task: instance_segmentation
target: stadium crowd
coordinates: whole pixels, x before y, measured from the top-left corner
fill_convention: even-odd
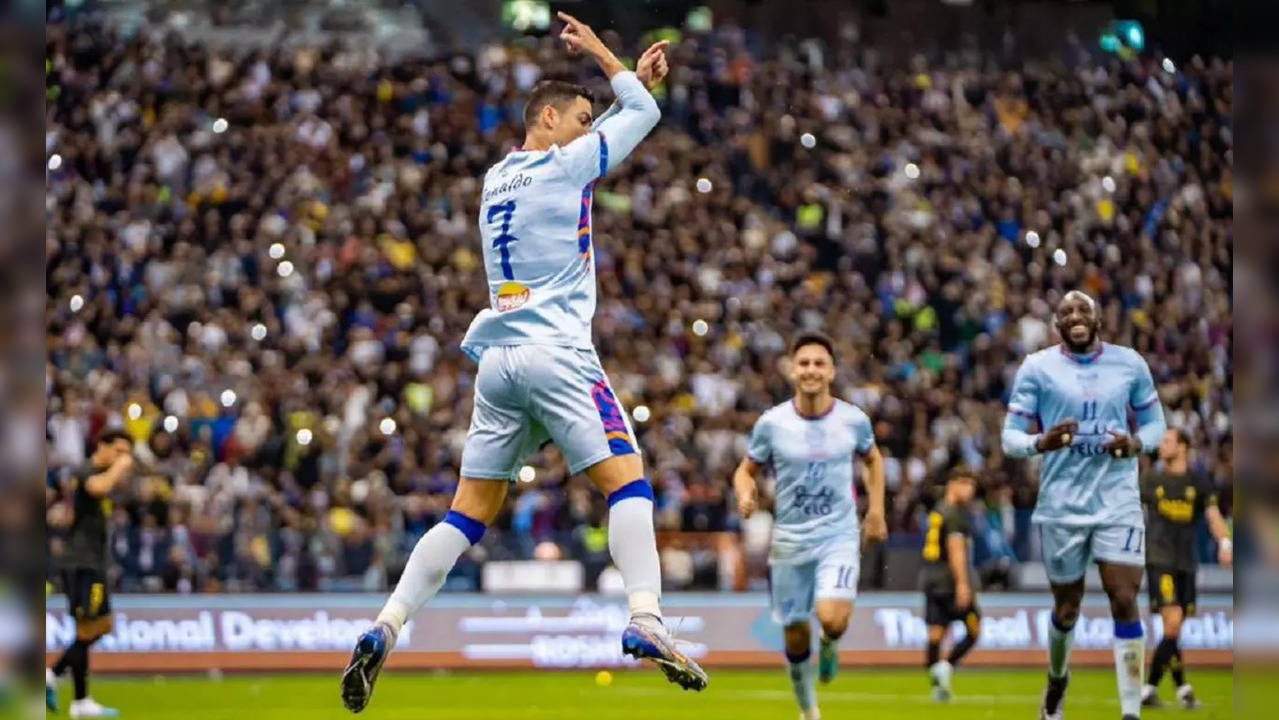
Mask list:
[[[665,530],[738,530],[729,481],[757,414],[787,396],[785,344],[798,330],[824,328],[839,343],[839,394],[870,412],[887,464],[893,542],[915,543],[932,482],[958,461],[981,469],[984,503],[977,559],[1036,557],[1028,516],[1036,494],[1034,468],[1002,458],[997,438],[1011,377],[1023,355],[1052,342],[1051,309],[1062,292],[1080,286],[1103,302],[1106,339],[1138,348],[1150,362],[1171,424],[1192,433],[1197,471],[1231,483],[1231,158],[1232,62],[1192,59],[1175,68],[1150,55],[1126,60],[1083,52],[1003,69],[973,52],[888,67],[864,49],[790,42],[761,53],[739,28],[683,36],[671,49],[672,75],[658,91],[663,124],[595,193],[594,236],[600,288],[595,340],[621,401],[632,413]],[[470,413],[474,367],[457,349],[468,322],[488,300],[475,222],[482,172],[521,140],[522,96],[541,77],[575,77],[606,91],[598,71],[544,40],[527,39],[426,61],[383,62],[374,51],[300,48],[239,55],[144,34],[122,39],[99,27],[48,27],[47,352],[49,553],[57,556],[68,515],[66,480],[104,428],[123,427],[138,443],[138,472],[114,507],[112,548],[121,590],[385,589],[420,535],[447,510]],[[546,449],[531,461],[536,478],[516,484],[506,511],[449,582],[473,588],[485,558],[572,557],[607,564],[604,500]],[[745,528],[748,545],[768,528]]]

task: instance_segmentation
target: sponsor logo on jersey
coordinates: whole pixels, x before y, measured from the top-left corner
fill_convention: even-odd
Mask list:
[[[497,293],[497,312],[505,312],[517,309],[525,305],[529,300],[531,293],[530,288],[519,283],[508,281],[500,286]]]

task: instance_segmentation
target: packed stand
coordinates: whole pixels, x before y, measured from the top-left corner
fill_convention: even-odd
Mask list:
[[[999,72],[966,55],[890,69],[852,46],[822,53],[813,43],[749,52],[746,33],[730,27],[682,38],[671,50],[672,77],[657,91],[664,123],[596,192],[594,233],[600,292],[595,335],[606,369],[635,422],[664,530],[737,531],[729,481],[755,417],[787,396],[784,347],[800,329],[823,328],[839,343],[839,394],[870,412],[887,465],[893,544],[916,545],[932,482],[958,461],[981,469],[986,512],[979,523],[978,561],[1036,557],[1028,516],[1036,494],[1034,468],[1003,459],[997,438],[1011,377],[1023,355],[1052,342],[1051,309],[1062,292],[1080,286],[1103,302],[1106,340],[1138,347],[1151,364],[1171,425],[1191,431],[1197,470],[1231,483],[1231,62],[1195,60],[1169,73],[1156,60],[1073,57]],[[457,349],[468,322],[488,300],[475,222],[481,173],[521,141],[522,96],[540,77],[578,77],[606,91],[597,71],[543,39],[485,48],[477,54],[383,65],[372,51],[305,50],[233,56],[141,35],[127,41],[100,29],[51,26],[48,34],[47,363],[50,553],[59,553],[69,469],[83,463],[102,429],[122,425],[139,444],[140,471],[114,509],[112,549],[121,590],[190,591],[383,589],[394,580],[415,541],[448,507],[468,423],[475,367]],[[485,559],[577,557],[595,572],[607,564],[605,505],[583,477],[567,478],[553,448],[532,459],[536,480],[516,485],[505,513],[449,580],[452,588],[474,588]],[[767,536],[767,513],[744,531],[749,553]]]

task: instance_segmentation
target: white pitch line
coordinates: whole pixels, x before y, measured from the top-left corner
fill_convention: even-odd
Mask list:
[[[819,689],[818,696],[820,702],[852,703],[863,702],[890,703],[914,703],[934,706],[944,704],[934,701],[928,693],[912,694],[899,694],[823,691]],[[994,705],[1016,704],[1037,706],[1042,700],[1042,695],[994,695],[959,694],[952,696],[951,704]],[[733,698],[783,701],[793,699],[793,694],[785,691],[757,690],[747,690],[733,692]],[[1117,704],[1116,700],[1085,696],[1069,696],[1065,705],[1100,705]],[[608,692],[642,696],[668,694],[668,690],[649,688],[617,688]]]

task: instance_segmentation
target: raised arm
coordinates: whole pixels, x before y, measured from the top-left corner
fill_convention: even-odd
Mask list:
[[[663,40],[653,44],[644,52],[637,63],[635,72],[637,78],[650,92],[663,81],[668,72],[668,68],[665,51],[670,42]],[[595,119],[592,125],[592,130],[599,130],[601,124],[607,119],[617,114],[621,108],[621,104],[615,101],[599,116]]]
[[[598,178],[624,160],[656,125],[661,115],[656,102],[635,73],[627,70],[590,27],[562,11],[558,17],[567,24],[560,36],[571,49],[583,52],[593,57],[608,78],[616,96],[616,111],[607,111],[593,126],[594,131],[570,143],[563,151],[568,157],[570,166],[580,166],[580,156],[598,160]],[[657,61],[641,59],[648,66]],[[660,47],[655,53],[662,54]]]
[[[104,471],[89,477],[85,482],[85,490],[94,497],[104,497],[109,494],[120,481],[124,479],[132,468],[134,463],[134,458],[129,452],[121,455]]]

